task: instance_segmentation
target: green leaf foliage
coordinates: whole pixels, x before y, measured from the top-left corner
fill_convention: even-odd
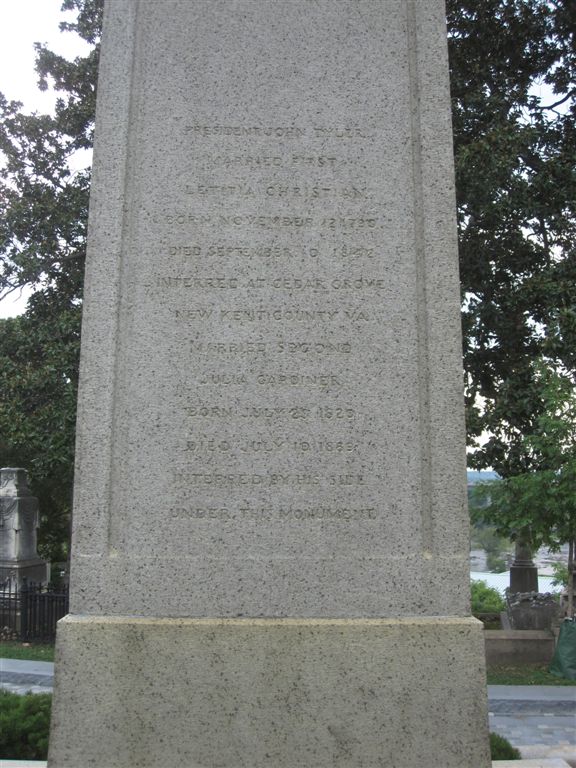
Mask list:
[[[534,379],[542,394],[542,410],[534,420],[531,431],[522,435],[518,442],[520,449],[530,460],[531,470],[497,481],[484,484],[483,492],[489,494],[489,504],[475,507],[474,515],[477,520],[495,526],[497,532],[513,539],[521,538],[535,548],[545,545],[557,551],[562,543],[576,541],[576,393],[570,376],[555,372],[541,362],[535,364]]]
[[[485,581],[472,581],[471,586],[472,612],[474,615],[485,613],[498,613],[505,610],[505,603],[499,592],[495,589],[488,586]]]
[[[469,439],[476,448],[471,460],[474,468],[493,468],[502,477],[515,476],[533,468],[521,436],[530,431],[543,408],[542,393],[534,376],[533,359],[544,356],[557,368],[576,372],[576,45],[573,31],[576,26],[576,4],[533,0],[447,0],[448,17],[463,310],[464,346]],[[477,445],[476,438],[487,431],[491,439]],[[550,92],[540,100],[536,92],[544,85]]]
[[[521,760],[521,755],[519,750],[512,746],[508,740],[496,733],[490,733],[490,740],[491,758],[493,761],[506,760]]]
[[[25,760],[47,760],[51,706],[51,694],[34,694],[20,695],[0,689],[0,759]]]
[[[0,404],[0,459],[3,466],[22,466],[28,469],[33,490],[41,498],[40,513],[39,552],[51,560],[66,560],[73,471],[75,419],[77,388],[80,307],[72,305],[44,314],[45,304],[41,303],[38,309],[31,309],[22,317],[0,321],[0,390],[3,394]]]

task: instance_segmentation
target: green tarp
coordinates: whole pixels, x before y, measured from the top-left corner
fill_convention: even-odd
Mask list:
[[[573,619],[566,619],[561,624],[559,636],[554,656],[548,671],[556,676],[571,680],[576,680],[576,621]]]

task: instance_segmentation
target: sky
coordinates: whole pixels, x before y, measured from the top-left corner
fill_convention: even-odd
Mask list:
[[[8,99],[23,102],[25,111],[52,112],[56,96],[50,92],[40,92],[36,86],[37,76],[34,69],[35,55],[34,42],[46,43],[51,50],[70,59],[86,53],[88,45],[72,32],[59,32],[59,22],[73,20],[74,14],[59,11],[63,0],[0,0],[0,90]],[[0,318],[13,316],[25,310],[26,295],[21,296],[16,292],[0,302]]]

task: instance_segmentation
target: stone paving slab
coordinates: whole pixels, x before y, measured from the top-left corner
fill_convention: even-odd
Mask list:
[[[54,662],[31,661],[1,658],[0,661],[0,675],[7,673],[18,673],[33,674],[45,676],[53,676],[54,672]]]
[[[569,746],[558,745],[554,747],[548,747],[541,745],[528,745],[518,747],[523,758],[530,759],[535,759],[550,758],[563,759],[572,768],[576,768],[576,743]]]
[[[576,685],[564,686],[548,686],[492,685],[487,685],[489,700],[518,700],[527,701],[531,700],[562,701],[570,701],[576,703]]]
[[[522,756],[527,758],[568,757],[572,762],[576,748],[576,687],[534,686],[488,686],[489,704],[490,730],[503,736],[521,751]],[[541,750],[537,754],[529,751],[536,747]],[[556,748],[564,751],[559,754],[550,751]]]
[[[497,761],[493,761],[492,766],[495,768],[571,768],[563,759],[535,759],[537,760],[527,759],[529,760]]]
[[[549,747],[564,746],[573,746],[575,742],[575,722],[574,717],[561,717],[537,715],[511,715],[498,716],[491,714],[489,718],[490,730],[499,734],[507,739],[516,747],[536,745],[544,745]]]
[[[552,701],[532,699],[528,700],[489,699],[489,711],[495,714],[506,714],[510,713],[521,714],[532,714],[546,716],[576,716],[576,702],[568,700],[560,700]]]

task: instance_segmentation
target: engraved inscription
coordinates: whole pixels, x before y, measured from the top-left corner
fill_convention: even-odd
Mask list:
[[[358,474],[323,475],[306,473],[298,473],[288,474],[276,472],[257,474],[213,472],[211,473],[191,473],[186,476],[186,484],[192,487],[226,487],[249,486],[273,487],[280,486],[290,487],[329,486],[360,486],[365,484],[365,476]]]
[[[251,198],[264,196],[277,199],[298,199],[306,201],[321,199],[365,200],[371,198],[372,195],[365,186],[335,187],[318,184],[306,184],[295,186],[290,186],[282,184],[269,184],[265,186],[255,186],[247,184],[213,184],[188,184],[183,188],[186,194],[191,196],[227,198],[225,197]]]
[[[275,355],[287,355],[306,354],[322,356],[326,355],[349,355],[352,351],[352,345],[350,341],[333,342],[324,340],[310,341],[286,340],[282,339],[274,342],[246,341],[225,341],[191,342],[191,349],[197,354],[230,356]]]
[[[227,155],[203,156],[202,158],[207,166],[214,168],[224,167],[229,168],[240,168],[244,170],[265,170],[277,168],[301,169],[302,168],[333,169],[340,165],[346,164],[347,160],[333,156],[318,155],[308,156],[293,154],[288,156],[280,155]]]
[[[305,129],[294,126],[235,126],[194,124],[185,126],[184,130],[186,134],[194,136],[211,137],[268,137],[300,139],[305,133]]]
[[[168,255],[173,257],[217,259],[228,258],[232,260],[245,259],[282,260],[299,259],[303,257],[317,258],[321,255],[346,259],[360,258],[372,259],[375,255],[375,248],[364,245],[345,244],[334,246],[305,247],[272,245],[264,246],[215,245],[173,245],[168,248]]]
[[[185,406],[185,413],[189,418],[206,419],[225,419],[236,418],[252,420],[267,419],[307,420],[315,418],[326,421],[352,420],[359,415],[354,408],[341,406],[278,406],[270,407],[253,405],[243,407],[199,404]]]
[[[173,317],[173,333],[185,337],[183,349],[200,367],[182,377],[175,390],[182,419],[178,467],[174,467],[175,485],[186,500],[194,490],[194,501],[173,508],[171,517],[183,521],[249,521],[286,523],[373,521],[381,514],[366,500],[373,478],[364,471],[373,464],[360,459],[376,446],[369,439],[370,414],[358,409],[354,368],[356,352],[355,335],[379,321],[380,306],[391,289],[389,275],[373,268],[390,261],[379,236],[386,220],[381,206],[373,208],[374,186],[367,181],[370,161],[365,149],[374,132],[370,126],[309,124],[220,124],[197,117],[183,132],[192,142],[200,138],[205,152],[189,158],[190,163],[181,173],[169,208],[152,213],[153,221],[169,230],[161,249],[164,265],[141,277],[144,287]],[[274,493],[319,494],[313,503],[274,504]],[[354,497],[355,503],[334,502],[336,490]],[[235,488],[255,497],[233,502]],[[333,269],[333,265],[354,265],[354,270]],[[365,425],[362,440],[357,436],[358,423]],[[352,163],[358,173],[349,174]]]
[[[295,372],[284,373],[280,372],[267,373],[263,372],[250,375],[240,373],[228,374],[215,371],[208,371],[199,375],[194,382],[198,384],[219,387],[253,384],[269,387],[300,387],[325,389],[332,387],[340,387],[342,383],[340,378],[334,373],[319,373],[303,374]]]
[[[190,288],[203,290],[207,288],[224,289],[235,289],[243,287],[266,290],[270,289],[290,291],[327,291],[331,289],[337,291],[351,291],[382,290],[385,286],[385,279],[360,276],[355,278],[345,277],[337,277],[330,279],[317,276],[303,277],[284,276],[271,278],[265,277],[255,277],[242,280],[236,277],[216,276],[203,276],[189,275],[185,276],[172,275],[168,276],[157,276],[154,280],[154,288]]]
[[[257,439],[245,441],[231,439],[209,438],[205,435],[200,438],[187,440],[184,451],[200,455],[240,453],[253,453],[270,454],[288,450],[300,453],[345,455],[358,454],[360,447],[367,447],[354,441],[335,440],[323,437],[312,440],[291,440],[285,437],[272,438],[267,440]]]
[[[378,515],[375,507],[336,507],[320,506],[316,507],[261,508],[241,507],[235,509],[223,507],[181,507],[170,509],[170,515],[173,519],[214,520],[226,521],[240,518],[258,521],[278,520],[287,522],[308,521],[316,520],[321,521],[347,522],[353,520],[363,520],[374,521]]]
[[[226,227],[234,229],[291,230],[297,231],[315,228],[319,229],[338,230],[344,232],[358,232],[375,230],[379,223],[376,216],[368,213],[362,214],[351,213],[339,216],[323,216],[301,215],[293,213],[273,215],[242,214],[219,214],[215,216],[193,212],[166,212],[163,216],[164,222],[171,227],[178,226],[188,226],[192,228],[207,226]]]
[[[177,318],[190,321],[202,321],[211,319],[229,322],[231,321],[240,325],[258,323],[263,321],[308,323],[316,321],[331,322],[338,320],[345,320],[353,322],[364,321],[369,321],[371,318],[369,313],[361,309],[335,309],[331,310],[313,309],[214,309],[205,307],[197,307],[193,308],[175,309],[174,312]]]
[[[313,126],[309,127],[299,126],[269,126],[192,124],[184,127],[185,135],[208,137],[224,137],[257,138],[265,137],[299,139],[308,136],[315,138],[347,139],[349,140],[374,137],[372,131],[366,127],[356,126]]]

